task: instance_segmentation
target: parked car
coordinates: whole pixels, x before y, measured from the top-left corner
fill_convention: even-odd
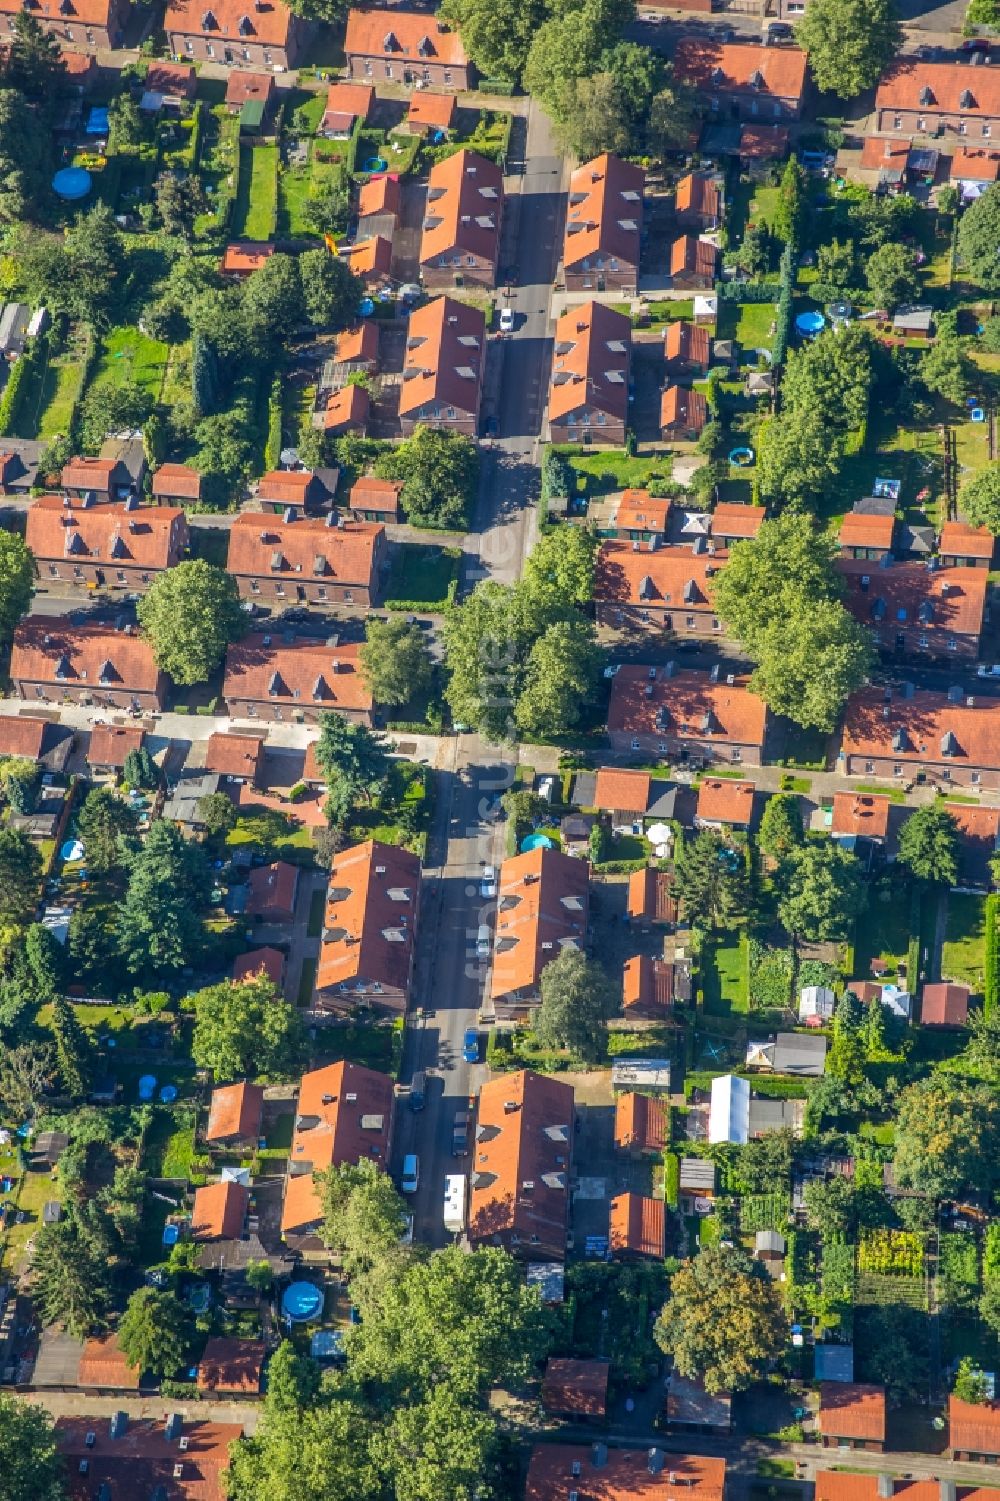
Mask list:
[[[423,1109],[425,1105],[426,1085],[426,1074],[421,1070],[414,1074],[411,1083],[409,1101],[411,1110],[417,1112]]]
[[[487,865],[483,870],[480,886],[480,895],[483,900],[493,900],[497,894],[496,869],[491,865]]]
[[[977,670],[977,675],[981,678],[1000,678],[1000,664],[980,664]]]
[[[417,1154],[407,1154],[404,1158],[401,1182],[401,1189],[404,1194],[411,1194],[417,1191],[419,1180],[419,1160]]]
[[[499,328],[502,333],[512,333],[515,328],[515,311],[509,306],[501,309],[499,317]]]
[[[453,1155],[462,1156],[466,1155],[468,1150],[468,1131],[471,1118],[470,1111],[460,1111],[455,1117],[453,1125],[453,1140],[452,1151]]]
[[[480,1041],[478,1030],[474,1028],[469,1028],[465,1030],[463,1041],[463,1060],[468,1063],[479,1063]]]

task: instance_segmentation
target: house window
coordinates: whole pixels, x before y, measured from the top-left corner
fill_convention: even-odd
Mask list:
[[[317,597],[321,600],[326,600],[328,596],[326,588],[321,586],[317,591]]]
[[[712,624],[712,629],[716,631],[720,629],[720,622],[718,618],[713,617]]]
[[[252,593],[256,594],[260,592],[260,587],[259,582],[255,579],[250,580],[250,589]]]
[[[272,65],[272,56],[271,51],[265,50],[263,55],[265,64]]]
[[[73,574],[74,579],[83,579],[84,576],[82,568],[78,567],[74,567]]]
[[[279,584],[275,586],[275,595],[280,598],[285,598],[285,590],[284,586]]]
[[[206,50],[207,56],[211,58],[215,56],[215,52],[213,44],[208,43],[206,46]]]
[[[929,645],[929,641],[926,634],[921,634],[918,638],[918,646],[923,649],[927,649]]]
[[[958,650],[958,642],[956,638],[950,637],[947,643],[948,650],[953,652]]]
[[[192,40],[188,37],[185,41],[185,49],[188,54],[193,54],[194,49]]]
[[[976,786],[980,784],[981,780],[981,773],[977,770],[971,772],[970,780],[972,785]]]
[[[687,629],[693,629],[695,625],[695,617],[689,614],[685,618],[685,624]]]
[[[901,114],[895,114],[893,120],[893,128],[896,130],[900,130],[902,126]]]
[[[49,564],[49,573],[51,578],[59,578],[59,570],[57,566],[53,564]]]
[[[963,120],[958,127],[958,133],[963,136],[968,134],[968,124]]]
[[[391,64],[387,63],[385,66],[385,77],[390,80],[393,76],[393,69]]]
[[[951,781],[951,773],[949,768],[943,767],[940,774],[943,781]]]
[[[451,85],[453,80],[452,69],[445,69],[444,74],[444,81],[446,85]]]
[[[633,737],[631,741],[631,749],[634,751],[638,751],[640,748],[640,742],[637,737]]]
[[[282,707],[275,705],[273,715],[274,719],[279,721],[283,719],[283,712]]]
[[[772,105],[772,114],[775,119],[779,118],[781,114],[781,104],[775,101]]]
[[[664,742],[659,742],[657,748],[658,754],[665,755],[668,753],[668,745]]]
[[[874,762],[871,760],[867,760],[865,763],[865,772],[869,774],[873,773],[875,769]]]
[[[918,117],[917,125],[918,131],[926,131],[926,121],[925,117]]]
[[[755,99],[750,102],[750,110],[752,115],[756,116],[759,112],[759,108],[758,101]]]
[[[370,77],[373,76],[373,66],[370,60],[365,60],[364,67],[365,74]]]
[[[150,575],[146,571],[140,575],[142,584],[148,584],[150,580]]]
[[[984,124],[982,127],[982,134],[984,138],[989,138],[991,135],[991,126],[988,124]]]
[[[246,713],[248,717],[257,717],[257,710],[254,704],[247,704],[246,709]]]
[[[86,39],[89,44],[94,45],[94,32],[90,29],[86,29]]]
[[[122,570],[118,570],[116,576],[118,582],[123,584],[127,582],[127,574]]]
[[[903,775],[903,767],[901,763],[894,763],[893,770],[893,775],[897,777]]]
[[[354,603],[354,598],[352,591],[345,591],[344,597],[344,601],[348,603]]]
[[[731,749],[731,761],[734,763],[738,763],[742,761],[742,749],[738,746],[733,746]]]

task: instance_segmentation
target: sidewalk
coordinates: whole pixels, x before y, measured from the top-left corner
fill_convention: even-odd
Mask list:
[[[256,1430],[260,1415],[260,1405],[239,1401],[171,1401],[158,1397],[143,1398],[126,1395],[107,1397],[88,1395],[82,1392],[26,1391],[18,1395],[31,1404],[45,1408],[53,1417],[112,1416],[119,1411],[125,1411],[130,1418],[164,1420],[173,1413],[180,1413],[185,1423],[204,1422],[242,1425],[245,1434],[252,1435]]]

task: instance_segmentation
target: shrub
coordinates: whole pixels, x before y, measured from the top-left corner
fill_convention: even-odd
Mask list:
[[[1000,897],[995,892],[987,897],[985,905],[984,1003],[984,1009],[988,1017],[993,1014],[1000,999],[1000,934],[998,934],[998,919],[1000,919]]]
[[[671,1207],[677,1207],[679,1196],[680,1161],[677,1153],[667,1152],[664,1156],[664,1193],[665,1203]]]
[[[787,1007],[790,999],[794,966],[793,956],[790,950],[769,948],[755,939],[751,939],[748,944],[749,960],[749,991],[751,1008],[780,1009]]]
[[[1000,1281],[1000,1221],[994,1221],[988,1226],[984,1242],[983,1267],[983,1278],[985,1282],[994,1281]]]

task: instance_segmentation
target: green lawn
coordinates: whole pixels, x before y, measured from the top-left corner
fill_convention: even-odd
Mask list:
[[[322,931],[326,897],[325,889],[318,888],[312,894],[307,925],[307,936],[312,937],[319,937]]]
[[[131,380],[156,400],[160,397],[168,362],[169,346],[163,342],[149,338],[133,326],[112,329],[105,337],[92,384],[98,386],[108,384],[121,384]]]
[[[301,1008],[309,1007],[312,999],[318,965],[318,959],[307,957],[303,959],[297,998],[297,1005]]]
[[[909,898],[902,892],[893,893],[886,883],[872,892],[857,922],[855,946],[855,974],[860,977],[868,977],[872,958],[882,958],[894,971],[897,964],[906,960],[909,941]]]
[[[701,971],[701,981],[704,998],[704,1010],[707,1015],[728,1016],[734,1013],[746,1013],[749,1009],[747,964],[745,946],[741,939],[731,936],[728,942],[707,943],[703,952]]]
[[[948,911],[941,966],[942,978],[965,984],[975,993],[982,994],[985,935],[985,898],[977,895],[951,893],[948,897]]]
[[[79,390],[83,368],[80,363],[68,359],[48,362],[41,380],[34,391],[29,391],[21,401],[13,437],[49,439],[58,434],[68,434]]]
[[[645,487],[652,478],[668,479],[670,472],[670,459],[661,455],[654,458],[628,455],[623,449],[592,451],[561,446],[557,450],[564,455],[583,482],[582,488],[587,495],[598,495],[635,487]]]
[[[249,807],[243,811],[226,839],[227,846],[234,847],[244,844],[258,844],[269,859],[281,858],[289,850],[309,850],[312,846],[310,831],[293,817],[275,809]]]
[[[156,1107],[153,1121],[145,1137],[142,1159],[142,1168],[153,1177],[185,1178],[189,1176],[195,1149],[195,1112],[191,1107],[174,1111],[161,1107]]]
[[[456,576],[460,554],[458,549],[436,547],[404,542],[396,547],[385,603],[391,609],[394,604],[404,607],[432,610],[441,609],[447,601],[449,586]]]
[[[766,303],[746,303],[739,305],[735,336],[743,349],[770,348],[773,340],[772,329],[776,314],[776,304]]]
[[[233,213],[233,231],[235,237],[255,241],[269,241],[274,234],[277,208],[277,183],[278,149],[275,145],[241,146],[238,191]]]
[[[308,207],[310,199],[317,194],[326,180],[340,172],[340,162],[326,159],[330,142],[322,146],[310,144],[310,158],[304,165],[284,168],[280,174],[278,194],[278,220],[280,232],[294,236],[315,236],[316,232],[309,219]]]

